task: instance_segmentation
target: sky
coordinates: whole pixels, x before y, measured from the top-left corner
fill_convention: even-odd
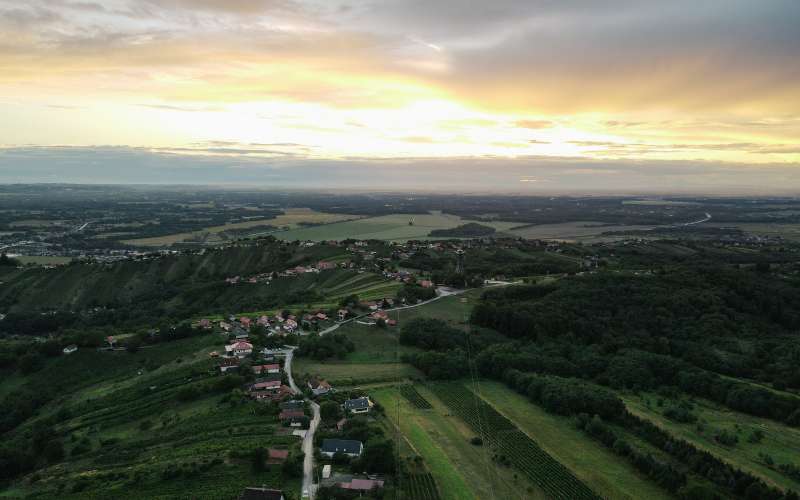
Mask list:
[[[204,183],[317,188],[476,190],[538,193],[580,191],[617,192],[800,193],[800,2],[793,0],[482,0],[0,0],[0,182]]]

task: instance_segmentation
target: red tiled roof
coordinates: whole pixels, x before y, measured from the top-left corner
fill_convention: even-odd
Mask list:
[[[274,449],[270,448],[268,451],[268,459],[277,459],[284,460],[288,458],[289,454],[289,450],[278,449]]]

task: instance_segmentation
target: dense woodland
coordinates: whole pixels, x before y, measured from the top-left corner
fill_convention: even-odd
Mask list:
[[[701,265],[680,265],[638,274],[610,271],[568,276],[556,281],[486,290],[472,312],[470,334],[435,319],[418,319],[403,326],[399,341],[424,350],[404,357],[431,378],[444,379],[481,375],[501,380],[552,413],[576,417],[578,427],[623,457],[666,489],[685,498],[715,498],[709,484],[735,497],[767,499],[797,498],[796,493],[777,490],[751,474],[735,469],[720,459],[628,412],[616,391],[658,391],[704,398],[737,411],[770,419],[791,426],[800,426],[800,288],[795,274],[771,271],[770,266]],[[636,448],[615,433],[618,425],[689,467],[679,469]],[[667,408],[664,413],[670,419],[691,422],[695,418],[690,407]],[[723,434],[716,437],[720,443],[737,438]],[[794,465],[781,469],[790,475]]]

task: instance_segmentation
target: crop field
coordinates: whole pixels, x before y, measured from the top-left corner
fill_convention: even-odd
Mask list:
[[[538,444],[525,434],[513,423],[459,382],[451,383],[436,383],[429,386],[439,399],[443,402],[493,449],[495,460],[509,463],[520,471],[536,484],[551,498],[568,500],[601,498],[582,482],[569,470],[542,449]]]
[[[530,239],[544,239],[590,241],[598,241],[612,239],[618,239],[621,237],[607,236],[601,236],[602,233],[616,231],[646,230],[651,229],[656,226],[632,225],[607,225],[602,223],[589,221],[576,221],[571,222],[552,224],[545,224],[531,225],[514,229],[508,232],[514,236]]]
[[[416,389],[412,384],[404,384],[399,386],[398,387],[398,392],[413,406],[418,409],[431,409],[432,407],[431,403],[424,398]]]
[[[737,412],[698,398],[692,398],[691,404],[701,426],[696,423],[681,423],[670,419],[663,415],[663,410],[678,401],[649,394],[643,394],[639,396],[623,395],[623,399],[631,412],[651,421],[677,437],[686,440],[736,466],[760,477],[770,484],[785,489],[789,488],[797,491],[800,487],[800,481],[784,474],[777,469],[777,465],[791,463],[800,466],[800,429],[784,425],[769,419],[760,418]],[[732,445],[724,445],[715,439],[715,435],[724,429],[737,437],[737,442]],[[756,443],[751,437],[756,430],[764,434]],[[767,465],[760,454],[768,455],[773,461],[774,465]],[[660,398],[663,402],[661,407],[656,403]]]
[[[271,226],[275,228],[296,228],[304,224],[327,224],[359,218],[359,216],[353,215],[319,212],[305,208],[290,208],[284,210],[284,214],[270,219],[257,219],[204,228],[203,230],[181,233],[149,238],[143,238],[123,241],[123,243],[139,246],[166,246],[189,240],[199,239],[213,241],[216,235],[230,230],[242,230],[266,226]],[[270,234],[272,230],[262,234]],[[254,233],[255,237],[261,233]]]
[[[440,496],[435,482],[431,473],[417,473],[403,476],[401,481],[402,489],[402,498],[410,500],[440,500]]]
[[[422,458],[439,488],[441,498],[447,500],[475,500],[493,498],[515,500],[546,499],[536,487],[525,479],[514,474],[511,470],[491,463],[486,447],[472,445],[469,441],[475,434],[458,420],[451,417],[447,408],[431,393],[420,387],[420,394],[432,403],[433,410],[421,410],[414,407],[393,386],[370,390],[370,394],[385,408],[388,424],[397,430],[401,455],[413,462],[416,455]],[[405,488],[401,480],[401,489]]]
[[[431,230],[440,229],[451,229],[469,221],[458,216],[438,213],[428,214],[397,214],[367,218],[315,227],[296,229],[275,234],[276,237],[287,240],[312,240],[312,241],[353,239],[372,239],[394,241],[405,241],[411,239],[426,240]],[[501,232],[518,225],[518,223],[494,221],[480,223],[493,227]],[[409,224],[413,219],[413,225]]]
[[[532,403],[526,398],[499,382],[484,380],[480,381],[481,397],[534,439],[540,447],[571,470],[576,476],[604,498],[633,500],[643,498],[651,500],[666,500],[672,497],[664,490],[659,487],[651,480],[640,473],[624,459],[614,453],[576,428],[570,418],[552,414]],[[639,444],[635,436],[620,428],[615,428],[616,433],[632,443],[637,442],[637,446],[658,457],[665,462],[671,462],[670,457],[659,450],[651,448],[645,444]]]

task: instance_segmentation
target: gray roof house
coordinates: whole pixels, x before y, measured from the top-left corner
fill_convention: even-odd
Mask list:
[[[369,412],[373,404],[368,397],[360,397],[362,398],[351,399],[346,401],[343,405],[344,409],[354,414],[363,413]]]
[[[362,442],[354,440],[324,439],[321,448],[321,453],[326,456],[331,457],[338,453],[342,453],[351,457],[356,457],[360,456],[363,450],[363,446]]]

